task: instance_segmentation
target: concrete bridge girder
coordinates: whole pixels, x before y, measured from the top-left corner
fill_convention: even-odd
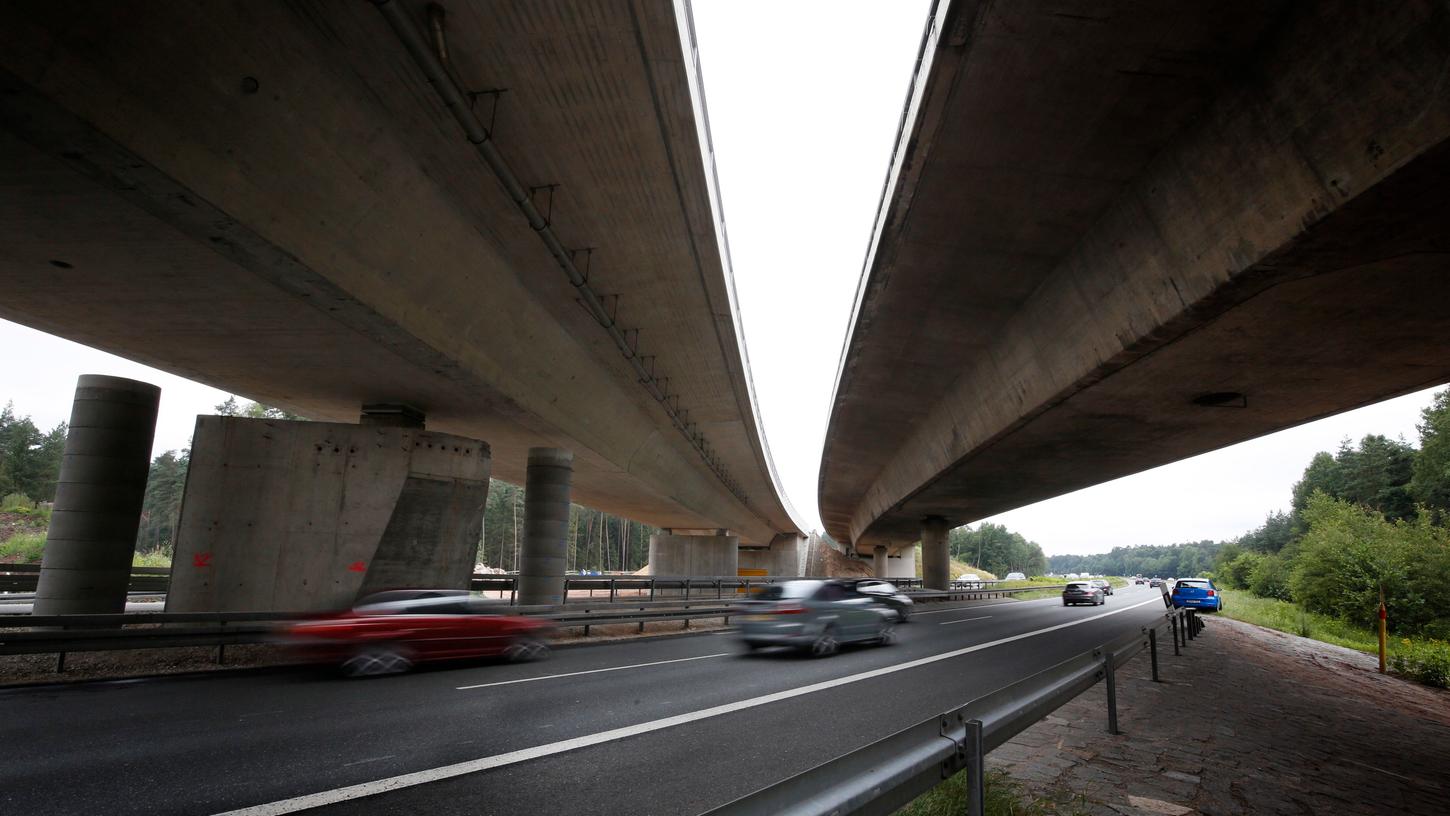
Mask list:
[[[426,410],[430,428],[490,442],[496,476],[522,484],[530,447],[568,447],[576,453],[574,491],[579,501],[649,523],[682,526],[727,525],[759,543],[798,526],[777,490],[756,420],[736,326],[715,316],[731,313],[728,270],[721,260],[680,33],[669,4],[609,4],[593,22],[539,18],[526,3],[473,3],[449,3],[454,66],[462,78],[511,87],[498,118],[497,143],[530,181],[554,181],[553,226],[579,247],[610,239],[594,253],[592,281],[619,294],[615,314],[661,373],[745,498],[735,495],[673,424],[596,322],[575,304],[573,289],[459,132],[381,15],[369,3],[335,4],[312,16],[280,4],[162,2],[129,7],[15,2],[0,8],[0,219],[0,279],[7,293],[1,316],[321,420],[353,421],[359,404],[392,399]],[[602,71],[618,94],[605,106],[584,98],[565,111],[557,87]],[[572,36],[594,42],[598,50],[555,47]]]
[[[1037,4],[962,5],[927,51],[927,75],[917,86],[920,115],[905,124],[891,199],[885,203],[838,382],[822,468],[821,511],[829,532],[861,550],[916,540],[922,517],[939,516],[957,524],[1449,379],[1450,363],[1438,341],[1450,327],[1440,303],[1450,294],[1447,259],[1450,104],[1436,80],[1450,56],[1450,22],[1433,2],[1400,3],[1390,15],[1350,1],[1310,4],[1267,4],[1209,18],[1175,5],[1095,23],[1048,18]],[[1171,44],[1195,43],[1194,58],[1170,68],[1158,62]],[[957,184],[967,171],[992,184]],[[999,81],[968,84],[987,71]]]

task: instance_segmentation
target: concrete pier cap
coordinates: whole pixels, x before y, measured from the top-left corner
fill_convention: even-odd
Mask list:
[[[146,485],[161,389],[149,383],[105,375],[83,375],[78,379],[38,584],[33,614],[119,613],[123,612]]]
[[[666,529],[651,536],[649,546],[649,560],[651,573],[656,576],[734,576],[738,575],[740,559],[739,536],[723,529],[713,531]]]

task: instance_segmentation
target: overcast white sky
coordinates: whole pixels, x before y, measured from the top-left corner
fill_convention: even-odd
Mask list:
[[[807,523],[820,528],[816,507],[817,470],[841,345],[926,13],[926,0],[786,2],[695,0],[695,20],[740,305],[765,429],[786,491]],[[1315,451],[1336,449],[1340,439],[1378,432],[1415,442],[1419,411],[1431,402],[1427,390],[1004,514],[994,519],[1041,543],[1048,554],[1101,552],[1116,546],[1233,537],[1257,525],[1270,510],[1288,507],[1290,489]],[[187,446],[197,413],[210,413],[227,393],[1,320],[0,343],[7,361],[0,396],[45,429],[68,418],[76,378],[83,373],[113,374],[152,382],[163,388],[155,451]]]

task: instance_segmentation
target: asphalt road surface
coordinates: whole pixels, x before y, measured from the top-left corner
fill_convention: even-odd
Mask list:
[[[8,750],[0,771],[0,812],[19,814],[283,814],[304,811],[331,814],[692,814],[719,805],[1067,659],[1163,613],[1160,591],[1129,586],[1100,606],[1063,608],[1059,601],[990,601],[952,607],[923,605],[892,646],[849,648],[832,658],[812,659],[777,650],[748,655],[729,633],[562,648],[549,661],[520,665],[466,663],[387,678],[346,680],[318,669],[91,683],[0,691],[0,741]]]

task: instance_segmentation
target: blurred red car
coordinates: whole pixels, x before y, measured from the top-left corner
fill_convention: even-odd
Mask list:
[[[402,673],[423,661],[500,656],[512,662],[544,659],[550,651],[545,639],[551,634],[551,622],[504,613],[508,605],[471,596],[464,590],[393,590],[368,596],[346,612],[292,624],[284,630],[284,641],[313,661],[337,664],[347,676],[358,677]]]

